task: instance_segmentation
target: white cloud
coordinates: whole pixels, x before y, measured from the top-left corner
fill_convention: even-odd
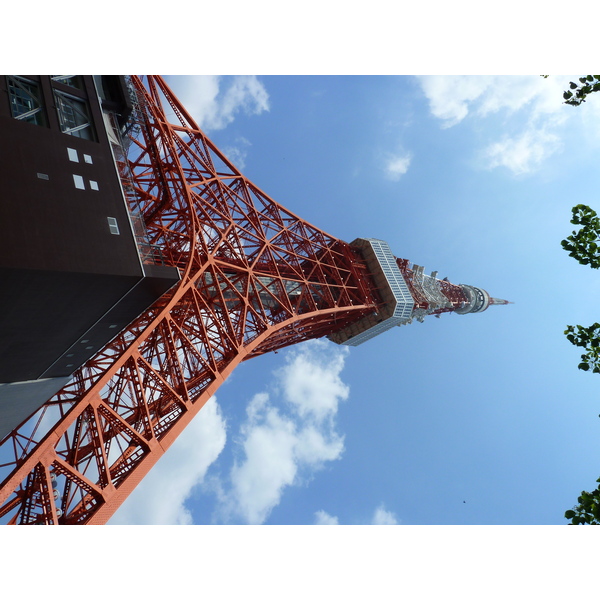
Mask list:
[[[494,113],[503,113],[504,121],[498,126],[503,132],[502,138],[487,144],[480,153],[480,160],[485,168],[507,167],[513,174],[520,175],[534,171],[549,157],[562,147],[560,140],[561,128],[573,114],[572,109],[563,103],[562,94],[573,76],[550,77],[546,79],[539,76],[489,76],[485,77],[469,76],[430,76],[418,78],[421,86],[429,101],[431,113],[442,121],[442,128],[454,127],[470,115],[482,119]]]
[[[409,153],[403,153],[405,154],[389,155],[385,163],[385,172],[387,177],[392,180],[395,181],[399,180],[402,175],[406,173],[412,159],[412,155]]]
[[[372,519],[371,524],[376,525],[396,525],[400,523],[394,513],[386,510],[382,503],[375,511]]]
[[[390,511],[386,510],[382,502],[375,510],[371,519],[365,524],[374,525],[398,525],[399,522],[395,514]],[[339,517],[333,516],[322,510],[320,510],[315,513],[315,525],[339,525]]]
[[[229,160],[239,169],[245,168],[246,164],[245,162],[247,157],[247,148],[252,144],[245,138],[241,136],[235,139],[235,145],[231,146],[224,146],[222,150]]]
[[[232,495],[229,510],[235,513],[247,523],[258,524],[265,521],[273,507],[279,503],[283,489],[293,484],[298,468],[295,450],[298,442],[296,428],[292,420],[282,417],[277,409],[271,406],[267,394],[257,394],[248,407],[248,420],[242,431],[244,437],[243,446],[245,458],[241,463],[235,462],[231,471]]]
[[[253,524],[263,523],[277,504],[286,488],[306,481],[328,461],[339,459],[344,449],[343,438],[335,429],[335,418],[339,402],[348,398],[348,388],[339,378],[347,352],[322,341],[312,341],[302,345],[289,352],[287,365],[277,372],[278,392],[287,403],[279,409],[275,405],[268,393],[261,393],[254,396],[247,408],[247,419],[240,431],[242,457],[234,462],[228,482],[221,482],[218,494],[221,504],[218,517],[226,521],[239,520]]]
[[[338,525],[339,523],[338,518],[330,515],[327,512],[320,510],[315,513],[315,525]]]
[[[254,76],[219,77],[215,76],[199,76],[195,77],[169,77],[169,83],[180,100],[202,129],[211,130],[222,129],[232,122],[236,114],[241,111],[249,115],[256,115],[269,110],[269,99],[267,91],[261,82]]]
[[[420,84],[429,101],[431,111],[434,116],[443,120],[442,127],[450,127],[462,121],[467,115],[469,111],[469,104],[481,96],[490,84],[490,77],[472,77],[466,76],[462,77],[444,76],[426,76],[419,79]]]
[[[507,168],[517,175],[530,172],[540,166],[545,159],[560,148],[560,141],[558,136],[543,129],[537,130],[531,129],[515,137],[504,137],[501,141],[493,143],[485,149],[483,155],[489,169],[502,166]]]
[[[504,76],[492,78],[489,85],[481,99],[481,104],[477,109],[477,113],[482,116],[505,109],[511,114],[525,107],[529,108],[533,117],[540,117],[550,115],[568,114],[569,107],[563,104],[562,94],[568,83],[568,78],[561,77],[545,79],[539,76],[527,76],[511,77]]]
[[[304,426],[298,432],[297,437],[296,456],[299,463],[314,466],[318,466],[321,462],[335,460],[340,457],[344,449],[343,437],[339,435],[331,428],[327,426],[323,427],[303,424]]]
[[[341,381],[340,376],[348,352],[346,348],[337,349],[332,353],[330,343],[320,341],[316,341],[298,347],[297,351],[288,356],[287,365],[277,373],[285,399],[295,408],[301,417],[312,417],[319,421],[333,415],[337,412],[339,401],[348,399],[349,393],[349,387]]]
[[[224,92],[221,107],[221,118],[229,121],[233,119],[233,115],[241,109],[247,114],[260,114],[261,112],[269,110],[268,95],[262,83],[254,76],[236,76]]]
[[[209,467],[217,458],[225,446],[226,436],[226,424],[214,396],[206,404],[153,468],[131,494],[111,519],[109,524],[192,524],[192,516],[184,504],[194,487],[202,482]]]
[[[422,89],[429,101],[431,113],[443,121],[442,128],[451,127],[461,122],[471,112],[481,117],[497,112],[503,109],[511,113],[528,106],[533,117],[538,117],[551,114],[568,114],[569,108],[562,103],[562,92],[568,85],[570,78],[566,76],[545,79],[539,76],[427,76],[418,78]]]

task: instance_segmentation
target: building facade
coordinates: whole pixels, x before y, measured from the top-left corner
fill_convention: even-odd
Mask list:
[[[179,280],[177,268],[161,266],[159,258],[146,252],[143,232],[136,230],[136,218],[128,204],[117,162],[122,149],[121,134],[133,107],[123,76],[1,76],[0,81],[0,438],[21,422],[67,382],[71,374],[137,316]]]

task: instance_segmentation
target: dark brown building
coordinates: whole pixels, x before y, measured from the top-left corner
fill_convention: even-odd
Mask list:
[[[67,382],[71,374],[180,279],[176,269],[142,259],[147,244],[137,215],[126,200],[115,160],[133,107],[125,79],[120,76],[0,76],[0,439],[14,428]]]

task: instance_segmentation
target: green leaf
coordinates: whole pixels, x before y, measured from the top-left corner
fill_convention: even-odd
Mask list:
[[[567,510],[565,513],[565,518],[568,519],[572,519],[576,515],[575,511],[571,510]]]
[[[578,369],[585,371],[587,371],[589,370],[589,366],[587,363],[583,363],[583,362],[578,365]]]

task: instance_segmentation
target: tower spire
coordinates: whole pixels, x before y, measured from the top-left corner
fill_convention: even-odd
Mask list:
[[[514,302],[502,299],[499,299],[491,297],[489,305],[501,305],[514,304]]]

